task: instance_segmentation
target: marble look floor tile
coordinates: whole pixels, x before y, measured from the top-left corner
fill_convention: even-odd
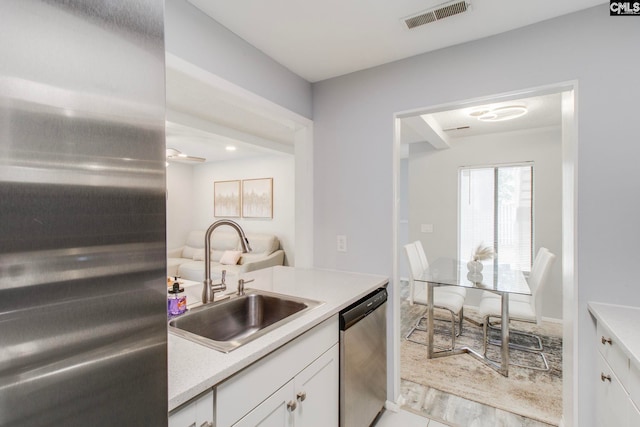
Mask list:
[[[386,410],[384,412],[374,427],[424,427],[431,426],[429,419],[425,417],[403,410],[396,412]]]
[[[439,426],[433,422],[458,427],[553,427],[547,424],[543,423],[472,401],[428,387],[408,381],[401,380],[401,392],[406,401],[404,406],[410,410],[419,413],[432,420],[428,427]]]

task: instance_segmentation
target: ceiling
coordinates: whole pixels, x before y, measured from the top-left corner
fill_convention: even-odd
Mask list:
[[[294,122],[269,113],[192,75],[173,66],[168,63],[166,71],[166,103],[167,107],[166,144],[167,148],[174,148],[187,155],[206,158],[206,162],[227,161],[279,153],[293,154],[296,126]],[[201,163],[174,160],[174,162],[196,165]],[[227,151],[226,146],[234,146],[236,151]]]
[[[506,0],[473,0],[467,12],[409,30],[401,19],[443,3],[439,0],[326,0],[322,1],[296,0],[244,0],[240,3],[221,0],[187,0],[216,20],[294,72],[313,82],[393,61],[406,57],[488,36],[603,3],[599,0],[539,0],[525,3]],[[176,68],[167,66],[167,148],[175,148],[188,155],[203,157],[209,162],[244,158],[276,153],[292,154],[296,123],[272,117],[254,106],[247,106],[241,101]],[[508,105],[526,105],[530,112],[516,120],[488,123],[469,116],[469,112],[479,106],[441,112],[404,119],[402,131],[403,144],[427,141],[441,149],[457,138],[500,132],[556,126],[560,125],[560,95],[554,94],[491,104],[485,108],[496,108]],[[224,150],[229,144],[237,147],[233,153]]]
[[[470,0],[469,11],[408,30],[402,19],[442,4],[442,0],[251,0],[236,1],[222,0],[187,0],[240,37],[295,73],[311,82],[319,81],[450,46],[486,37],[594,6],[606,2],[601,0],[542,0],[524,1],[502,0]]]

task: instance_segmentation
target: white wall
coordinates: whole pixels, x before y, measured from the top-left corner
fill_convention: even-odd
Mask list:
[[[580,355],[575,374],[579,419],[574,421],[571,413],[564,415],[568,423],[585,427],[593,425],[593,406],[595,382],[594,325],[585,306],[589,300],[640,306],[640,288],[630,268],[638,263],[640,182],[635,175],[640,149],[637,126],[640,85],[636,84],[640,60],[637,50],[640,28],[638,19],[610,17],[607,5],[603,5],[499,35],[437,51],[314,84],[315,226],[315,262],[316,266],[392,275],[392,264],[393,160],[394,113],[573,80],[577,81],[578,152],[577,309],[575,313],[578,331],[574,355]],[[336,234],[346,234],[349,240],[349,252],[337,254],[335,240]],[[571,370],[573,361],[567,360]]]
[[[186,239],[188,232],[192,229],[193,217],[193,211],[192,206],[195,196],[193,190],[193,172],[194,166],[186,164],[172,163],[166,169],[166,177],[167,199],[166,207],[167,211],[166,225],[167,227],[167,248],[170,249],[179,247],[183,245]]]
[[[430,259],[457,256],[458,222],[458,173],[461,166],[477,166],[534,161],[534,240],[535,248],[546,247],[561,260],[562,240],[562,187],[561,128],[543,130],[508,132],[457,139],[451,145],[451,149],[435,150],[427,143],[411,145],[409,161],[409,235],[411,241],[421,240]],[[553,267],[549,282],[543,292],[543,316],[562,320],[562,263],[558,261]],[[471,292],[464,304],[476,306],[479,302],[479,297]],[[420,232],[421,224],[433,224],[433,233],[427,234]]]
[[[407,281],[409,277],[409,269],[408,262],[404,253],[404,245],[417,239],[411,239],[409,232],[409,200],[410,196],[409,191],[409,158],[402,158],[400,162],[398,190],[399,207],[398,208],[398,248],[400,252],[398,263],[399,277]]]
[[[295,164],[293,155],[278,154],[233,161],[205,163],[201,165],[190,166],[172,164],[167,170],[167,184],[169,195],[167,206],[168,248],[182,246],[189,231],[196,229],[205,229],[218,218],[213,216],[213,189],[214,181],[220,181],[262,178],[273,178],[273,219],[241,218],[233,218],[246,232],[273,233],[280,239],[282,249],[285,251],[285,264],[293,265],[295,258],[294,248],[295,236],[295,185],[294,172]]]
[[[199,67],[301,115],[308,118],[312,117],[311,102],[311,84],[298,76],[203,13],[185,0],[165,0],[165,45],[167,51]]]

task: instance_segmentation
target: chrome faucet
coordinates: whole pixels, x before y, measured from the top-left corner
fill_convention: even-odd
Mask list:
[[[217,284],[213,284],[211,279],[210,258],[210,238],[214,230],[220,226],[227,225],[233,228],[238,233],[243,253],[246,253],[252,250],[242,228],[234,221],[226,219],[216,221],[210,225],[205,234],[205,252],[204,256],[205,270],[205,278],[203,283],[202,302],[204,304],[210,303],[214,301],[214,296],[215,292],[221,292],[227,289],[224,279],[225,271],[223,274],[221,283]]]

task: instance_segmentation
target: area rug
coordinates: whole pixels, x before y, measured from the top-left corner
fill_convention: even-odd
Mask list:
[[[402,303],[401,378],[497,408],[553,425],[558,425],[562,414],[562,339],[555,329],[551,335],[542,335],[544,349],[550,368],[547,372],[518,367],[511,365],[509,369],[509,377],[505,377],[472,356],[464,354],[428,360],[426,356],[426,346],[408,341],[404,337],[412,322],[419,318],[424,311],[424,307]],[[456,341],[456,347],[467,346],[480,352],[482,347],[482,328],[477,325],[481,320],[474,310],[465,307],[465,315],[471,322],[465,320],[463,333]],[[446,347],[449,343],[450,324],[444,321],[434,321],[436,346]],[[542,366],[541,358],[531,353],[511,349],[510,356],[512,361]],[[412,339],[426,344],[427,336],[425,332],[417,331],[412,334]],[[490,346],[489,357],[499,360],[499,346]],[[520,326],[524,329],[533,329],[525,323],[511,326]],[[538,334],[541,328],[534,328]]]

